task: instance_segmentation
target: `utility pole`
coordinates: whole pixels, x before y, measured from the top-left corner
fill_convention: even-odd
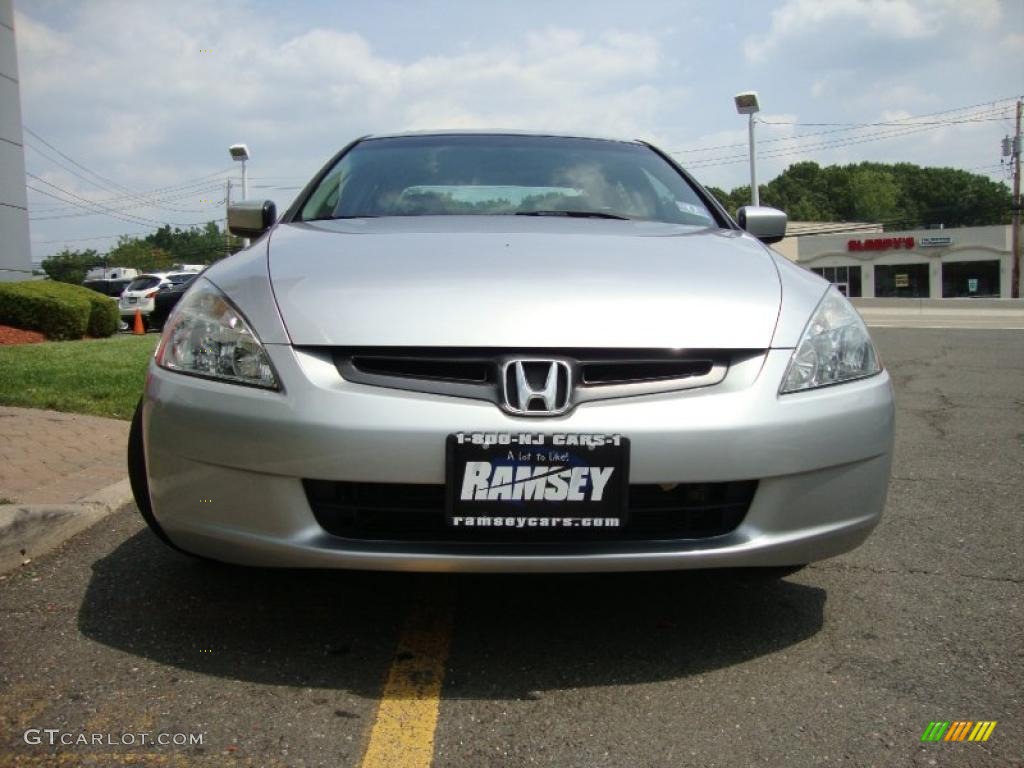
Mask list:
[[[1011,298],[1020,298],[1021,266],[1021,216],[1022,212],[1021,185],[1021,164],[1020,160],[1021,150],[1021,136],[1022,100],[1018,100],[1016,106],[1016,122],[1015,135],[1012,146],[1013,175],[1012,240],[1012,259]]]

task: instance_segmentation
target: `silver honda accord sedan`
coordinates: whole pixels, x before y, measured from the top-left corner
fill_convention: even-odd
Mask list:
[[[735,219],[664,152],[644,142],[525,133],[435,132],[364,137],[350,144],[327,163],[279,219],[271,202],[241,202],[228,211],[232,232],[256,239],[251,247],[210,267],[180,301],[165,326],[130,433],[129,466],[138,507],[152,530],[170,546],[201,557],[247,565],[443,571],[602,571],[731,567],[792,568],[848,551],[866,540],[884,508],[892,455],[894,415],[892,386],[859,315],[833,286],[766,247],[785,235],[785,214],[771,208],[743,207]]]

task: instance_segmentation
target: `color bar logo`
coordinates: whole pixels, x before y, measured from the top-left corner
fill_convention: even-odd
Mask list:
[[[931,721],[922,734],[920,741],[925,742],[952,741],[960,742],[965,741],[981,742],[987,741],[995,728],[997,721]]]

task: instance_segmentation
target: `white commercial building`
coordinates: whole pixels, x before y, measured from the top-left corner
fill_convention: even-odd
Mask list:
[[[31,265],[21,111],[15,42],[13,4],[12,0],[0,0],[0,280],[25,280],[31,276]]]
[[[877,233],[848,233],[796,236],[782,252],[800,265],[826,277],[850,297],[937,298],[963,298],[968,297],[1009,298],[1011,294],[1012,268],[1011,229],[1009,225],[932,229]]]

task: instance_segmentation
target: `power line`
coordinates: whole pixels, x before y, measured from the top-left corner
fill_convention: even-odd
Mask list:
[[[115,193],[115,197],[99,201],[89,201],[102,203],[111,202],[115,200],[134,199],[149,207],[162,207],[150,205],[150,197],[155,193],[169,191],[171,187],[164,188],[141,193],[131,189],[89,168],[68,155],[55,146],[26,125],[22,125],[26,132],[69,163],[95,178],[90,178],[81,174],[57,160],[31,142],[26,142],[30,148],[51,162],[81,179],[106,191]],[[233,166],[228,166],[222,170],[194,179],[198,182],[222,175],[232,170]],[[185,186],[184,181],[173,188]]]
[[[149,223],[164,224],[153,220],[149,220],[129,214],[112,213],[107,211],[101,211],[117,219],[131,224]],[[27,184],[26,188],[35,192],[86,210],[90,210],[87,206],[74,203],[74,202],[37,188]],[[36,179],[49,186],[53,187],[66,194],[71,194],[59,187],[37,177],[32,174],[26,173],[26,175]]]
[[[918,128],[916,124],[906,124],[900,131],[882,130],[860,136],[850,136],[820,141],[816,144],[799,145],[792,147],[782,148],[770,153],[759,154],[758,158],[768,158],[799,154],[820,149],[834,148],[884,139],[902,135],[930,130],[934,130],[944,124],[929,124]],[[747,153],[728,156],[696,159],[688,163],[686,167],[699,167],[720,160],[730,160],[734,162],[745,162],[749,159]],[[768,140],[761,143],[782,142],[797,142],[803,140],[805,137],[788,137],[772,140]],[[836,131],[826,131],[817,135],[833,134]],[[738,146],[747,146],[743,144]]]
[[[57,213],[49,211],[44,211],[45,215],[28,217],[32,221],[41,221],[88,216],[100,213],[96,211],[88,211],[77,213]],[[203,192],[220,191],[220,184],[207,186],[176,195],[157,199],[153,201],[171,201],[194,196]],[[155,205],[149,206],[128,205],[124,206],[113,206],[109,210],[127,211],[144,207],[164,207]],[[194,213],[203,213],[203,209],[166,208],[177,212]],[[223,200],[211,201],[210,206],[222,205]]]
[[[1004,115],[992,117],[971,117],[960,119],[953,119],[938,121],[919,121],[914,118],[906,118],[895,121],[887,121],[867,123],[817,123],[774,121],[755,119],[758,124],[769,126],[805,126],[812,127],[817,126],[821,127],[828,126],[851,126],[858,127],[899,126],[948,125],[964,123],[979,122],[1001,121],[1006,119]]]
[[[781,149],[777,151],[758,155],[758,160],[801,156],[809,153],[866,143],[934,130],[940,126],[932,125],[921,127],[914,127],[910,125],[905,130],[895,131],[881,131],[862,137],[849,137],[821,142],[813,145],[791,148]],[[692,161],[687,164],[687,168],[706,168],[747,162],[749,158],[746,154],[738,154]]]
[[[51,149],[66,160],[89,174],[130,194],[136,194],[135,192],[104,176],[95,172],[76,161],[62,152],[26,125],[22,125],[23,129],[30,135]]]
[[[140,194],[144,198],[167,193],[188,190],[196,190],[200,187],[204,187],[209,183],[209,179],[223,174],[233,169],[229,165],[226,169],[198,178],[189,182],[183,182],[179,184],[152,189]],[[88,202],[99,204],[118,203],[138,196],[135,195],[122,195],[116,197],[104,198],[97,200],[91,200]],[[50,205],[54,208],[67,207],[67,206],[58,206]]]
[[[152,198],[139,193],[134,193],[130,196],[123,196],[111,199],[122,200],[129,197],[137,202],[133,205],[124,206],[121,210],[146,207],[158,208],[175,212],[193,213],[198,211],[194,209],[185,209],[158,204],[167,200],[191,196],[187,194],[172,198],[168,197],[160,198]],[[81,173],[76,172],[74,168],[55,159],[26,141],[26,146],[33,150],[56,166],[81,179],[108,192],[118,192],[115,188],[100,184]],[[52,206],[56,209],[61,206]],[[71,214],[75,216],[84,214]]]
[[[766,125],[843,125],[847,127],[771,139],[765,139],[758,143],[768,143],[790,141],[798,141],[809,137],[853,131],[866,127],[884,125],[884,123],[842,123],[820,124],[795,122],[791,123],[773,122],[758,120],[758,123]],[[914,116],[906,117],[904,121],[911,121],[941,115],[967,111],[983,107],[987,108],[969,118],[994,116],[996,112],[1004,110],[1014,101],[1016,97],[991,101]],[[748,146],[745,141],[736,143],[724,144],[671,151],[669,154],[685,154]],[[891,121],[892,125],[914,125],[909,122]],[[992,119],[1006,119],[1002,117],[992,117]],[[998,104],[1005,106],[994,106]]]

